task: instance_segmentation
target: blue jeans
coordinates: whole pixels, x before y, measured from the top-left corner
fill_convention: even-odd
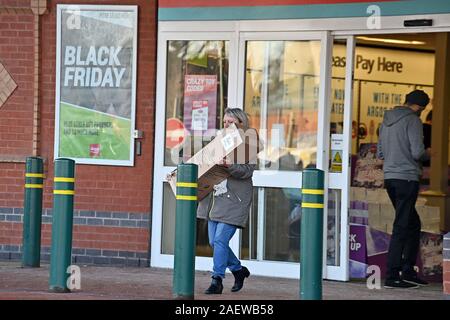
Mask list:
[[[208,220],[208,231],[209,243],[213,250],[213,272],[212,276],[217,276],[223,278],[225,277],[225,271],[227,267],[232,271],[237,271],[242,268],[239,259],[235,256],[233,252],[229,246],[229,242],[233,236],[237,229],[237,227],[225,223]]]

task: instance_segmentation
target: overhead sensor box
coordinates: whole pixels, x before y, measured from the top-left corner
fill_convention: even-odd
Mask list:
[[[405,20],[404,23],[404,27],[415,27],[432,26],[433,24],[433,20],[431,19],[417,19],[415,20]]]

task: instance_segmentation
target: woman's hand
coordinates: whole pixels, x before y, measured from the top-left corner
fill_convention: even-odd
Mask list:
[[[222,161],[222,163],[218,164],[224,167],[229,168],[232,164],[230,160],[226,157],[224,157]]]
[[[167,174],[166,176],[166,180],[169,181],[175,176],[176,172],[174,171],[172,172]]]

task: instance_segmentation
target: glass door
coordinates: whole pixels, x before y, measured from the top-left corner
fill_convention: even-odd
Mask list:
[[[250,116],[250,126],[257,129],[264,144],[264,152],[259,154],[258,167],[253,176],[254,194],[248,227],[235,234],[231,242],[232,249],[253,274],[291,278],[298,278],[300,274],[300,232],[302,169],[307,168],[318,168],[325,171],[325,196],[324,229],[324,279],[348,280],[348,228],[347,224],[349,169],[348,163],[351,110],[351,68],[353,63],[348,63],[339,77],[334,75],[334,50],[344,50],[347,61],[352,61],[353,38],[346,38],[333,46],[333,39],[329,32],[162,32],[158,40],[157,101],[156,112],[152,235],[151,244],[152,266],[173,268],[175,209],[175,198],[165,176],[176,168],[177,163],[187,159],[210,141],[221,126],[224,107],[242,107]],[[197,219],[196,270],[211,270],[211,252],[207,239],[207,224]],[[202,100],[192,97],[191,88],[206,82],[210,86],[201,89]],[[341,99],[343,106],[337,106],[335,99]],[[335,160],[337,149],[342,162]],[[334,147],[340,141],[339,150]]]
[[[349,279],[349,225],[348,221],[351,168],[352,132],[352,116],[354,95],[353,84],[354,38],[349,36],[344,38],[334,38],[332,49],[331,93],[328,105],[329,121],[329,147],[327,151],[329,160],[328,165],[328,206],[326,231],[327,254],[326,259],[327,269],[326,278],[345,281]]]
[[[277,269],[277,276],[299,278],[300,245],[301,190],[302,172],[304,168],[319,168],[328,172],[329,114],[332,42],[329,32],[297,33],[282,33],[241,33],[240,40],[239,88],[244,88],[238,95],[238,101],[242,101],[243,108],[249,114],[252,127],[257,128],[264,143],[264,152],[260,154],[258,170],[254,174],[254,200],[248,228],[243,230],[239,247],[242,259],[248,260],[246,264],[257,270],[258,274],[271,275]],[[328,276],[327,258],[329,254],[327,245],[327,232],[324,232],[324,277],[335,279],[337,275]],[[325,222],[323,227],[327,228],[329,222]],[[326,175],[326,186],[329,181]]]
[[[224,32],[193,33],[183,32],[165,32],[160,35],[158,40],[157,97],[155,135],[153,209],[151,249],[152,266],[173,268],[175,220],[175,195],[167,181],[166,175],[174,170],[179,163],[187,160],[214,138],[217,130],[222,128],[223,111],[227,106],[235,103],[236,95],[230,84],[236,85],[236,77],[237,47],[234,33]],[[207,225],[204,220],[197,219],[196,269],[206,270],[210,269],[212,252],[208,244]]]

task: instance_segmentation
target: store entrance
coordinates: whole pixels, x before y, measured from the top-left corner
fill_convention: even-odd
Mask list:
[[[374,264],[379,265],[383,275],[387,248],[392,230],[394,210],[383,186],[382,162],[376,159],[376,145],[378,141],[379,130],[385,111],[404,103],[406,94],[415,89],[423,90],[430,96],[431,102],[420,116],[424,126],[424,145],[438,151],[431,162],[423,163],[423,174],[420,183],[420,193],[416,208],[422,223],[421,251],[419,268],[422,275],[432,281],[434,277],[442,276],[441,254],[442,246],[442,231],[448,230],[446,198],[448,191],[448,148],[449,140],[448,113],[443,106],[449,101],[449,92],[435,79],[446,79],[449,75],[444,68],[449,55],[447,42],[449,38],[447,33],[411,33],[407,34],[388,34],[355,36],[355,51],[352,112],[351,181],[349,209],[350,237],[350,278],[366,278],[366,266]],[[333,54],[333,82],[339,80],[342,60],[338,43]],[[339,128],[339,122],[333,120],[339,101],[334,101],[331,113],[331,128]]]
[[[346,281],[350,278],[365,278],[368,264],[384,265],[370,258],[375,257],[373,244],[389,235],[390,220],[384,216],[393,211],[382,188],[382,168],[373,155],[378,136],[377,131],[385,110],[403,102],[405,94],[417,87],[428,92],[433,99],[432,145],[446,155],[433,160],[429,180],[430,191],[421,207],[429,218],[423,226],[432,231],[436,226],[436,216],[444,215],[447,190],[447,173],[445,173],[445,189],[436,186],[436,180],[442,185],[442,171],[435,173],[434,165],[448,167],[448,111],[439,106],[450,102],[446,95],[450,90],[442,87],[445,81],[436,82],[438,72],[446,76],[450,71],[434,67],[446,59],[447,51],[440,47],[444,40],[434,41],[434,51],[428,47],[419,48],[419,40],[409,39],[409,46],[391,41],[397,38],[414,37],[410,34],[402,35],[338,36],[328,31],[301,32],[297,31],[281,32],[252,31],[250,24],[244,32],[238,23],[233,30],[202,33],[194,32],[164,31],[160,33],[158,51],[158,79],[155,140],[165,142],[155,145],[152,235],[152,266],[173,267],[175,211],[175,197],[165,178],[192,149],[189,136],[201,131],[201,147],[210,142],[221,125],[224,108],[228,106],[243,108],[250,116],[251,126],[259,130],[267,152],[260,158],[253,176],[254,195],[248,227],[234,235],[230,247],[254,275],[272,276],[275,269],[278,276],[296,278],[300,276],[299,225],[301,214],[301,169],[313,166],[325,171],[325,185],[323,278]],[[203,114],[205,130],[196,130],[192,121],[195,110],[190,97],[185,92],[185,82],[212,78],[213,89],[201,91],[202,100],[208,101],[208,112]],[[212,262],[205,223],[197,223],[196,270],[210,270]],[[386,251],[386,240],[376,250]],[[435,203],[439,203],[439,214],[433,211]],[[190,132],[180,141],[180,133]],[[444,37],[440,33],[428,37]],[[422,116],[428,116],[428,108]],[[204,26],[193,22],[193,26]],[[443,223],[442,216],[437,223]]]

